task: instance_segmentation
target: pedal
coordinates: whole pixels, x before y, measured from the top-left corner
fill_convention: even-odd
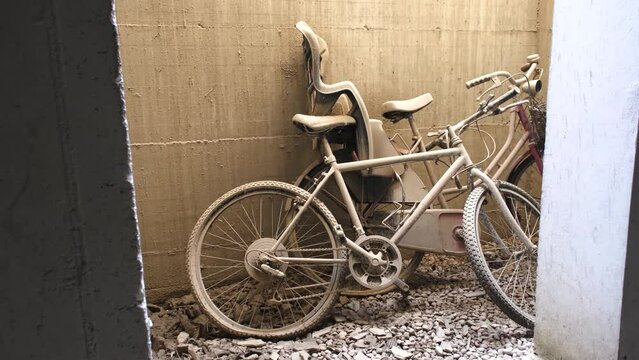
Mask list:
[[[401,291],[404,293],[408,293],[410,289],[409,285],[399,278],[396,278],[393,282],[394,286],[395,284],[399,289]]]
[[[285,274],[281,271],[273,268],[266,264],[261,264],[260,267],[263,271],[270,273],[270,274],[275,276],[281,278],[285,277]]]

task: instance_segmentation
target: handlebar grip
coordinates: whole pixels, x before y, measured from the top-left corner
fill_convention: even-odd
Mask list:
[[[476,78],[468,81],[465,84],[466,88],[469,89],[473,87],[488,81],[492,79],[491,78],[489,75],[483,75],[481,76]]]
[[[493,109],[498,109],[499,106],[505,102],[518,95],[522,92],[521,91],[518,87],[513,87],[510,91],[504,94],[487,105],[486,108],[489,111],[493,111]]]

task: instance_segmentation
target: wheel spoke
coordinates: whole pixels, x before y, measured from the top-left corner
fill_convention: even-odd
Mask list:
[[[220,202],[220,207],[207,210],[207,219],[198,221],[199,235],[191,237],[189,252],[199,259],[194,265],[192,255],[188,255],[192,281],[193,270],[199,272],[193,286],[198,295],[197,299],[206,311],[222,329],[231,329],[245,336],[259,337],[273,330],[281,329],[282,337],[299,332],[300,327],[312,326],[308,321],[317,322],[321,320],[313,314],[325,312],[336,299],[336,291],[339,287],[340,272],[334,270],[343,265],[337,261],[325,264],[306,264],[302,263],[284,264],[271,260],[277,257],[319,258],[337,260],[341,252],[331,250],[338,248],[333,230],[335,225],[327,211],[311,203],[295,225],[291,225],[291,221],[300,208],[295,202],[306,195],[289,185],[266,182],[252,189],[238,190],[232,198]],[[277,238],[289,226],[291,231],[289,238],[272,251]],[[286,274],[282,280],[261,268],[265,264]],[[194,238],[198,240],[196,249],[192,248]]]

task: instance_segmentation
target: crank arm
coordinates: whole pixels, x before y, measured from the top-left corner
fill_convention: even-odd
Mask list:
[[[400,291],[404,292],[408,292],[410,289],[409,285],[407,284],[402,280],[398,277],[393,282],[394,285],[397,286]]]
[[[345,240],[345,245],[353,251],[357,253],[365,258],[370,262],[374,262],[375,260],[378,264],[383,265],[384,265],[388,262],[386,261],[381,259],[381,256],[377,256],[373,255],[351,240],[349,239],[345,236],[343,236],[344,242]]]

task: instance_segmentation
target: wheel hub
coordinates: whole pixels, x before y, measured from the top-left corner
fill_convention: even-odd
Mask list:
[[[376,235],[362,237],[355,242],[374,257],[370,260],[352,250],[349,256],[349,266],[352,276],[357,282],[366,287],[372,289],[386,287],[395,281],[401,272],[402,264],[401,254],[397,246],[385,237]]]
[[[283,273],[286,269],[286,264],[276,261],[275,256],[280,256],[284,257],[288,256],[286,249],[281,243],[273,253],[270,249],[276,244],[277,240],[270,238],[262,238],[253,242],[246,251],[244,260],[246,269],[249,275],[256,280],[262,282],[268,282],[272,281],[276,278],[272,272],[267,272],[262,269],[263,263],[267,265],[272,269],[280,270]]]

